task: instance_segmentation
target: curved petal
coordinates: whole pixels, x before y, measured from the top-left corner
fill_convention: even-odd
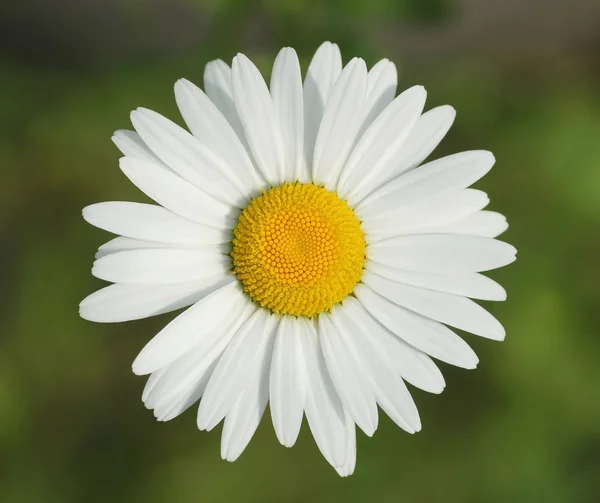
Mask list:
[[[136,130],[143,140],[166,165],[182,177],[203,191],[232,206],[244,207],[245,195],[231,184],[225,172],[228,168],[220,159],[213,154],[197,139],[191,134],[173,122],[154,111],[143,108],[139,108],[131,113],[131,120]]]
[[[173,244],[131,238],[120,236],[110,240],[99,247],[95,255],[95,259],[99,259],[110,254],[128,250],[163,248],[172,248]],[[198,249],[211,252],[227,254],[231,252],[231,243],[222,243],[213,245],[178,245],[178,248],[187,249]]]
[[[356,329],[352,334],[353,339],[357,346],[365,351],[374,351],[381,355],[400,377],[416,387],[431,393],[441,393],[445,386],[445,381],[440,370],[428,355],[405,342],[391,332],[375,319],[359,301],[351,297],[344,301],[345,314],[354,324]]]
[[[460,273],[479,272],[495,269],[513,262],[516,258],[516,250],[513,246],[501,241],[475,236],[452,234],[423,234],[421,235],[411,235],[391,238],[368,246],[367,251],[369,260],[390,267],[418,272],[450,274]]]
[[[353,306],[345,302],[343,306],[337,305],[332,311],[331,318],[340,335],[355,354],[359,355],[361,366],[365,368],[372,383],[377,402],[386,413],[402,428],[411,433],[420,430],[421,424],[418,412],[413,400],[401,377],[389,364],[388,357],[376,341],[372,342],[363,334],[357,332],[355,323],[345,312]]]
[[[445,274],[426,273],[406,271],[385,266],[372,262],[367,262],[365,269],[389,280],[408,285],[420,287],[427,289],[483,300],[494,301],[506,301],[506,292],[502,286],[484,275],[477,273]]]
[[[362,281],[375,292],[391,301],[416,313],[465,331],[484,337],[496,340],[503,340],[505,336],[505,331],[501,324],[486,310],[471,300],[461,296],[426,289],[394,282],[367,271],[362,277]]]
[[[192,280],[202,280],[217,276],[223,277],[228,274],[232,266],[231,257],[221,254],[199,250],[173,249],[161,249],[157,248],[122,251],[108,255],[95,261],[92,270],[92,274],[101,279],[117,283],[147,285],[180,283]]]
[[[393,101],[396,94],[397,84],[397,70],[394,63],[386,59],[382,59],[372,67],[368,73],[367,90],[366,115],[361,129],[363,132],[370,126],[380,113]]]
[[[342,198],[347,199],[352,207],[357,201],[355,195],[363,185],[367,183],[373,178],[377,178],[385,167],[397,154],[401,149],[410,131],[420,115],[424,106],[426,98],[426,90],[421,86],[414,86],[401,94],[382,112],[364,134],[350,155],[347,162],[342,171],[338,185],[336,190]]]
[[[395,236],[410,234],[427,229],[460,220],[479,211],[489,204],[489,198],[485,192],[473,189],[466,189],[459,191],[453,192],[432,198],[425,198],[421,201],[404,204],[399,201],[387,211],[377,215],[370,215],[363,221],[361,226],[370,243]]]
[[[494,238],[505,232],[508,228],[508,224],[506,218],[501,214],[496,212],[484,210],[455,222],[448,223],[429,229],[428,232],[445,233],[451,233],[473,235],[490,238]]]
[[[343,70],[335,85],[327,102],[316,139],[313,160],[313,181],[318,184],[323,184],[330,192],[335,190],[341,171],[352,149],[358,140],[357,135],[364,119],[367,81],[367,72],[365,63],[362,59],[354,58]]]
[[[263,178],[258,173],[239,138],[227,120],[215,105],[202,90],[186,79],[181,79],[175,83],[175,93],[177,104],[188,127],[194,136],[219,159],[219,163],[222,167],[221,173],[226,176],[227,180],[249,199],[256,196],[257,192],[266,185]]]
[[[471,151],[452,155],[430,162],[396,178],[371,194],[356,206],[357,215],[364,219],[369,215],[375,215],[401,200],[405,205],[427,197],[432,198],[447,193],[463,189],[469,186],[489,172],[495,161],[494,156],[488,151]]]
[[[219,277],[213,277],[201,280],[169,285],[129,285],[117,284],[108,286],[97,291],[88,296],[80,303],[79,312],[81,317],[90,321],[105,323],[120,322],[146,318],[176,310],[194,304],[213,291],[223,285],[227,278]]]
[[[344,408],[329,375],[319,343],[319,337],[312,322],[302,317],[297,320],[302,333],[303,354],[306,367],[307,382],[305,412],[309,426],[319,450],[328,462],[335,467],[340,467],[344,465],[346,458],[346,425]]]
[[[349,414],[345,410],[346,454],[344,464],[340,467],[335,467],[336,471],[340,476],[345,477],[353,474],[356,463],[356,453],[357,455],[356,441],[355,424]]]
[[[221,421],[233,406],[244,388],[247,380],[253,375],[257,365],[266,356],[270,361],[273,336],[277,325],[277,318],[264,309],[258,309],[237,332],[223,354],[207,386],[198,411],[197,423],[200,430],[211,430]]]
[[[315,143],[325,108],[334,85],[342,71],[342,63],[341,54],[338,46],[329,42],[324,42],[317,50],[308,68],[303,87],[304,117],[304,152],[309,180],[312,175],[312,165]]]
[[[264,80],[256,66],[244,54],[239,54],[233,59],[232,72],[232,86],[235,105],[255,161],[264,178],[273,186],[279,185],[285,181],[285,172],[282,140],[277,125],[277,121],[271,96]]]
[[[129,130],[116,130],[111,139],[121,152],[126,156],[157,163],[162,164],[162,162],[150,149],[143,141],[137,132]]]
[[[305,370],[305,364],[302,358],[301,332],[296,323],[294,318],[282,315],[276,335],[270,374],[270,406],[273,425],[279,442],[287,447],[293,446],[299,434],[302,421],[304,408]]]
[[[372,316],[394,334],[421,351],[431,356],[456,366],[471,369],[476,367],[478,359],[472,349],[458,336],[444,325],[412,312],[388,300],[376,293],[364,284],[359,284],[354,292],[359,301]]]
[[[344,407],[350,414],[354,421],[368,436],[372,436],[377,428],[378,420],[377,406],[369,377],[347,344],[338,332],[327,313],[321,313],[318,318],[319,339],[329,374]]]
[[[231,73],[231,68],[223,61],[219,59],[210,62],[205,66],[204,75],[204,88],[207,95],[227,120],[249,154],[250,152],[241,121],[236,108],[233,96]]]
[[[237,303],[245,302],[244,294],[241,287],[232,276],[230,282],[209,294],[196,304],[185,311],[172,321],[155,336],[142,350],[133,363],[133,372],[138,375],[148,374],[164,367],[183,355],[197,345],[201,345],[208,337],[212,338],[215,332],[222,333],[226,321]]]
[[[230,242],[232,238],[230,230],[220,230],[204,226],[183,218],[159,206],[141,203],[114,201],[94,204],[83,209],[83,218],[89,223],[94,226],[113,233],[136,239],[176,244],[204,246]]]
[[[185,180],[163,165],[131,157],[120,158],[120,167],[123,172],[137,187],[163,207],[185,218],[207,226],[219,229],[231,229],[235,224],[238,210],[210,196]]]

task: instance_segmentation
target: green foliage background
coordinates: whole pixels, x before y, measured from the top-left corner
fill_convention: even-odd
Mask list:
[[[600,501],[600,156],[600,103],[597,68],[586,59],[566,61],[559,53],[544,62],[509,53],[495,59],[477,53],[403,59],[404,49],[375,36],[379,26],[439,31],[461,10],[460,1],[335,0],[330,2],[210,0],[187,5],[205,18],[203,41],[176,51],[106,58],[87,64],[59,64],[22,59],[0,51],[0,298],[0,501],[9,503],[180,502],[528,502],[563,503]],[[295,46],[305,67],[316,47],[326,38],[338,42],[346,59],[359,54],[371,65],[384,56],[396,61],[401,69],[400,88],[423,83],[429,91],[428,107],[448,102],[458,108],[457,122],[434,156],[482,147],[494,151],[498,164],[479,186],[491,194],[491,208],[507,214],[511,227],[502,238],[519,248],[518,262],[491,275],[508,289],[508,302],[488,306],[508,329],[504,344],[466,336],[481,358],[478,370],[468,372],[441,364],[448,385],[440,397],[414,390],[424,427],[418,435],[406,435],[382,415],[379,429],[371,440],[359,433],[357,470],[350,479],[340,479],[321,457],[305,425],[293,450],[278,445],[267,415],[245,454],[232,465],[219,459],[220,431],[197,432],[194,408],[167,424],[157,423],[140,401],[144,380],[131,374],[130,365],[139,349],[173,315],[116,325],[98,325],[82,321],[77,314],[78,301],[103,284],[89,274],[95,248],[111,236],[85,224],[79,214],[84,205],[105,200],[146,200],[120,173],[110,135],[114,129],[129,127],[128,112],[141,104],[180,121],[171,92],[173,81],[182,76],[201,84],[204,63],[216,57],[230,59],[238,50],[250,55],[267,75],[276,51],[283,45]],[[119,15],[143,39],[153,37],[153,21],[144,2],[122,1]]]

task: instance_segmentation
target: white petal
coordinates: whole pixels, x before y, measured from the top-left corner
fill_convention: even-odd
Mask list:
[[[239,138],[225,117],[203,91],[186,79],[180,79],[175,85],[175,92],[177,104],[188,127],[193,134],[219,161],[221,172],[234,187],[248,198],[255,197],[258,191],[266,185],[258,173]]]
[[[516,251],[514,247],[501,241],[474,236],[451,234],[425,234],[421,235],[411,235],[391,238],[368,246],[367,251],[369,260],[391,267],[410,271],[449,274],[487,271],[501,267],[513,262],[516,258]]]
[[[123,154],[126,156],[157,163],[162,163],[159,158],[155,155],[143,141],[137,132],[128,130],[116,130],[111,139]]]
[[[346,459],[346,426],[344,410],[342,404],[329,375],[319,343],[319,337],[312,322],[300,316],[296,321],[302,331],[303,356],[306,366],[307,382],[305,412],[308,423],[318,448],[327,461],[334,467],[342,467]]]
[[[236,303],[244,302],[244,294],[240,285],[232,276],[230,283],[209,294],[200,301],[173,320],[154,337],[142,350],[133,363],[133,372],[138,375],[148,374],[169,364],[208,338],[213,336],[213,332],[222,332],[224,323],[227,319]]]
[[[364,284],[359,284],[354,291],[357,298],[370,314],[389,330],[409,344],[431,356],[456,366],[471,369],[477,365],[478,359],[473,351],[459,336],[443,325],[403,308],[379,295]]]
[[[269,371],[274,337],[271,335],[267,346],[254,363],[255,367],[250,377],[246,382],[244,388],[233,407],[227,414],[224,422],[221,445],[221,455],[223,459],[231,462],[236,460],[241,455],[253,436],[261,420],[269,400]]]
[[[120,236],[105,243],[98,248],[95,258],[98,259],[116,252],[129,250],[140,249],[165,248],[173,248],[172,244],[129,238]],[[212,245],[178,245],[178,248],[191,249],[198,249],[210,252],[221,253],[227,254],[231,252],[231,243],[223,243]]]
[[[489,204],[489,198],[485,192],[473,189],[466,189],[459,191],[453,192],[432,198],[427,198],[409,203],[397,202],[395,206],[377,216],[371,215],[363,219],[362,228],[367,236],[367,241],[372,243],[389,237],[410,234],[459,220],[477,212]]]
[[[136,130],[144,141],[163,162],[179,175],[203,191],[232,206],[243,207],[245,203],[245,195],[229,182],[223,171],[224,164],[197,139],[191,134],[176,124],[156,112],[143,108],[139,108],[131,113],[131,120]]]
[[[364,347],[364,351],[375,351],[383,357],[399,376],[414,386],[431,393],[441,393],[445,386],[445,381],[439,369],[428,355],[408,344],[388,330],[372,316],[358,300],[351,297],[344,300],[345,314],[355,324],[356,330],[351,334],[358,347],[366,345],[372,349]]]
[[[151,374],[148,378],[142,394],[142,401],[145,402],[150,394],[154,389],[165,373],[166,369],[161,369]]]
[[[414,272],[391,268],[374,262],[368,262],[365,267],[369,271],[393,281],[437,291],[460,295],[482,300],[497,301],[506,300],[506,292],[503,287],[486,276],[476,273],[448,274],[441,274]]]
[[[294,317],[282,316],[276,336],[270,373],[270,407],[273,424],[278,440],[287,447],[293,446],[298,436],[302,422],[304,406],[305,370],[305,364],[302,357],[301,332]]]
[[[421,113],[426,99],[426,90],[421,86],[414,86],[401,94],[382,112],[364,134],[352,152],[342,172],[337,189],[339,196],[347,200],[351,206],[358,202],[355,195],[364,185],[369,183],[371,179],[378,178],[381,172],[385,167],[400,151],[411,129]]]
[[[395,303],[412,311],[435,320],[480,336],[496,340],[503,340],[505,336],[505,331],[501,324],[486,310],[471,300],[464,297],[403,284],[391,281],[368,271],[366,271],[362,278],[363,283],[382,296]]]
[[[242,327],[237,332],[223,354],[210,380],[200,404],[197,421],[199,430],[211,430],[222,420],[236,402],[248,379],[252,376],[257,364],[264,356],[265,352],[269,350],[276,326],[277,318],[264,309],[258,309]]]
[[[232,72],[232,85],[235,104],[247,139],[257,166],[266,180],[272,185],[279,185],[285,181],[285,172],[282,140],[277,125],[277,121],[272,100],[265,81],[256,66],[243,54],[239,54],[233,59]]]
[[[338,46],[329,42],[324,42],[317,50],[308,68],[303,87],[305,132],[304,133],[304,150],[308,173],[312,177],[312,162],[314,153],[315,143],[325,108],[333,88],[342,70],[342,63],[341,54]]]
[[[346,314],[347,309],[352,309],[352,305],[345,302],[343,306],[336,306],[332,311],[331,318],[345,344],[356,354],[360,356],[360,363],[366,370],[371,381],[377,401],[383,410],[402,428],[411,433],[420,430],[421,424],[416,406],[402,379],[389,363],[389,356],[384,353],[383,348],[374,341],[370,340],[372,334],[357,333],[355,321]]]
[[[488,151],[471,151],[452,155],[430,162],[396,178],[368,196],[356,208],[357,212],[364,218],[368,215],[375,215],[401,201],[406,204],[466,188],[485,175],[491,168],[495,161],[494,156]]]
[[[181,412],[194,403],[200,398],[204,391],[218,359],[237,330],[251,315],[256,310],[256,306],[248,299],[244,299],[244,302],[237,303],[233,308],[222,330],[214,332],[205,339],[201,345],[197,346],[164,368],[161,379],[147,395],[144,401],[147,407],[155,409],[155,413],[161,416],[161,420],[167,420],[171,419]],[[179,407],[171,407],[176,403]]]
[[[356,463],[356,452],[357,454],[356,441],[355,424],[350,415],[346,411],[345,413],[346,451],[344,464],[340,467],[335,468],[338,474],[343,477],[346,477],[353,474]]]
[[[249,150],[241,122],[234,103],[231,76],[231,69],[223,60],[215,60],[210,62],[205,66],[204,77],[204,87],[206,94],[228,121],[231,126],[248,152]]]
[[[318,318],[319,339],[329,374],[344,407],[350,414],[355,422],[368,436],[372,436],[377,428],[378,420],[377,406],[369,377],[360,363],[331,321],[328,313],[321,313]]]
[[[117,283],[145,285],[182,283],[186,281],[207,279],[216,276],[226,276],[232,267],[230,256],[199,250],[173,249],[156,249],[129,250],[110,254],[95,261],[91,273],[98,278]]]
[[[313,179],[316,184],[324,184],[328,190],[335,190],[342,168],[357,140],[357,135],[364,119],[367,82],[367,72],[365,63],[362,59],[354,58],[343,70],[335,85],[327,102],[316,140],[313,159]]]
[[[393,100],[396,94],[397,84],[397,70],[394,63],[386,59],[382,59],[372,67],[368,74],[368,80],[366,110],[366,114],[362,129],[366,130],[377,117]]]
[[[235,225],[235,221],[238,211],[234,208],[210,196],[185,180],[163,165],[156,163],[130,157],[125,157],[120,159],[120,167],[123,172],[137,187],[163,207],[185,218],[207,226],[219,229],[230,229]]]
[[[508,224],[506,218],[502,215],[496,212],[484,210],[458,221],[445,224],[429,229],[427,232],[465,234],[491,238],[497,237],[508,229]]]
[[[285,174],[286,181],[292,181],[297,180],[305,183],[309,181],[309,176],[304,159],[304,129],[302,83],[300,65],[295,51],[290,48],[284,48],[279,53],[274,63],[271,79],[270,87],[276,121],[281,134]]]
[[[114,201],[94,204],[83,209],[83,218],[92,225],[113,233],[136,239],[186,245],[207,245],[231,242],[231,231],[225,231],[207,227],[183,218],[159,206],[141,203]]]
[[[224,278],[213,278],[170,285],[125,285],[117,284],[106,287],[91,294],[80,303],[80,316],[87,320],[97,322],[121,322],[145,318],[165,313],[192,305],[219,287],[223,285]]]

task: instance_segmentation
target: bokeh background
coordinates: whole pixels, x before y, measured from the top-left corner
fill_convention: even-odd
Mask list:
[[[5,503],[184,502],[497,502],[594,503],[600,501],[600,2],[593,0],[333,0],[329,1],[165,0],[10,0],[0,3],[0,467],[0,501]],[[339,42],[346,61],[359,54],[371,65],[386,56],[400,67],[400,88],[422,83],[429,91],[428,107],[449,103],[458,108],[457,122],[434,156],[470,149],[491,149],[498,159],[494,170],[478,185],[491,195],[491,208],[507,214],[511,227],[503,238],[519,248],[518,262],[491,275],[508,289],[509,301],[489,306],[509,333],[504,344],[466,336],[481,358],[478,370],[465,371],[442,364],[448,387],[440,397],[414,390],[424,426],[420,434],[408,436],[384,416],[372,440],[359,433],[357,470],[350,479],[341,479],[322,459],[305,425],[294,449],[279,447],[267,415],[245,454],[232,465],[219,457],[220,430],[198,433],[193,409],[167,424],[157,423],[140,401],[144,380],[131,374],[130,365],[139,349],[174,315],[116,325],[91,324],[78,318],[77,303],[103,284],[89,274],[95,248],[111,236],[82,222],[81,207],[104,200],[145,200],[118,170],[119,153],[110,141],[112,130],[129,127],[128,111],[143,104],[179,121],[171,86],[181,76],[201,84],[204,63],[218,57],[229,60],[240,50],[255,59],[267,77],[277,49],[288,44],[296,48],[304,66],[324,39]]]

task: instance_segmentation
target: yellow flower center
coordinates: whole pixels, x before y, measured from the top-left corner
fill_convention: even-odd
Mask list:
[[[350,294],[361,277],[365,254],[365,239],[359,221],[350,207],[335,194],[313,184],[287,183],[281,186],[273,188],[252,200],[240,215],[234,234],[232,255],[235,273],[253,300],[276,313],[310,317],[321,312],[327,311]]]

